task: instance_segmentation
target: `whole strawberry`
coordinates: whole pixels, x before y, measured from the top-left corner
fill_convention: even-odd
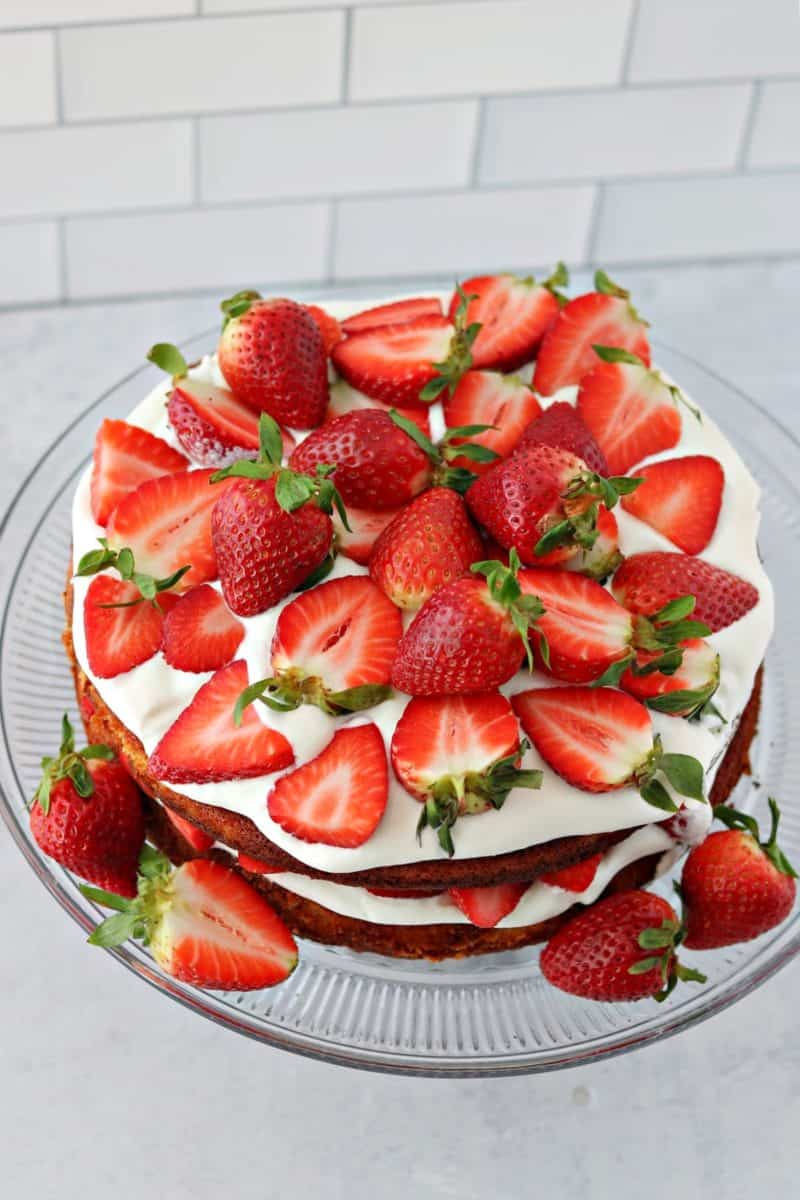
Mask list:
[[[256,462],[245,460],[217,473],[212,480],[234,477],[212,509],[211,532],[224,599],[231,611],[240,616],[252,616],[270,607],[299,586],[330,557],[333,527],[329,513],[335,503],[346,526],[347,520],[338,494],[327,476],[333,467],[319,467],[313,477],[282,468],[280,427],[265,414],[261,415],[261,455]]]
[[[30,823],[34,838],[44,853],[91,883],[124,896],[135,896],[138,856],[144,841],[145,831],[141,794],[134,781],[106,745],[90,745],[76,752],[73,729],[65,713],[62,723],[62,739],[57,757],[42,759],[43,775],[31,808]]]
[[[682,553],[654,551],[635,554],[627,558],[613,577],[612,588],[615,598],[631,612],[649,614],[657,611],[680,596],[691,595],[696,601],[693,616],[708,625],[712,632],[717,632],[738,620],[757,604],[760,594],[752,584],[705,560]]]
[[[518,450],[537,443],[545,444],[569,451],[584,461],[590,470],[604,476],[611,475],[606,459],[588,427],[574,406],[564,401],[556,401],[528,424],[518,444]]]
[[[536,596],[523,594],[516,576],[519,565],[519,558],[512,551],[509,568],[495,561],[472,564],[472,574],[440,587],[421,608],[400,641],[392,670],[392,684],[401,691],[418,696],[475,693],[499,687],[518,671],[527,651],[529,663],[533,660],[527,634],[544,609]]]
[[[425,492],[399,513],[379,536],[373,549],[369,565],[371,578],[395,604],[402,608],[418,609],[438,588],[467,573],[472,564],[483,557],[483,542],[469,519],[464,500],[454,491],[445,487],[435,487]]]
[[[323,421],[328,400],[327,357],[325,340],[313,315],[301,304],[282,298],[262,300],[258,292],[247,291],[236,294],[221,305],[225,318],[218,348],[218,360],[223,376],[237,398],[254,410],[267,412],[279,422],[295,429],[312,429]]]
[[[550,940],[541,955],[540,965],[546,980],[561,990],[588,999],[610,1002],[628,1001],[651,997],[663,1001],[680,979],[705,983],[705,976],[680,964],[676,957],[676,949],[682,938],[681,926],[672,907],[659,896],[643,891],[629,891],[606,897],[572,919]]]
[[[726,806],[717,806],[715,814],[729,829],[712,834],[691,850],[683,870],[681,890],[685,908],[686,945],[695,949],[711,949],[751,940],[782,922],[789,915],[795,900],[797,874],[777,844],[780,811],[775,800],[770,798],[771,827],[768,840],[761,843],[758,824],[753,817]]]

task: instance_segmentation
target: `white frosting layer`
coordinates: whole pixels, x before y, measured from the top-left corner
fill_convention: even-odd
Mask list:
[[[704,766],[709,787],[750,692],[773,628],[773,593],[758,556],[759,489],[737,453],[708,416],[700,423],[684,409],[680,444],[655,459],[698,453],[710,454],[722,463],[726,480],[718,528],[702,557],[750,581],[759,590],[759,603],[736,624],[708,638],[721,655],[721,681],[715,702],[728,719],[726,726],[708,718],[696,723],[653,712],[653,725],[669,751],[694,755]],[[541,791],[513,789],[501,810],[461,819],[456,828],[456,858],[490,856],[522,849],[560,837],[597,833],[650,824],[663,819],[663,812],[647,804],[633,787],[598,795],[574,789],[549,769],[532,747],[524,757],[525,768],[545,767]],[[184,795],[250,817],[265,836],[300,861],[325,872],[339,873],[440,858],[441,852],[432,830],[426,830],[419,844],[415,832],[420,806],[392,776],[386,812],[375,834],[360,848],[346,849],[302,842],[283,831],[268,815],[266,799],[277,774],[254,779],[181,786]],[[95,678],[88,666],[81,613],[90,579],[75,579],[73,631],[77,660],[110,708],[150,752],[209,675],[179,672],[168,666],[160,654],[126,674],[107,680]],[[319,754],[338,726],[375,721],[387,745],[408,697],[399,694],[359,716],[332,718],[309,704],[283,715],[255,705],[261,719],[278,729],[292,742],[297,766]],[[293,596],[268,611],[243,621],[247,633],[240,649],[251,681],[270,675],[270,647],[279,612]],[[91,519],[88,470],[78,486],[73,506],[73,544],[76,563],[104,531]],[[673,545],[647,525],[618,509],[621,550],[627,555],[646,550],[675,550]],[[167,381],[155,388],[130,415],[128,420],[177,444],[166,420]],[[500,690],[509,695],[529,688],[555,685],[546,676],[521,672]],[[214,360],[207,357],[189,373],[194,377],[222,382]],[[340,556],[331,577],[365,573],[365,569]],[[357,305],[327,305],[339,317],[368,302]],[[574,400],[574,387],[543,401]],[[442,416],[434,412],[431,422],[435,429]]]

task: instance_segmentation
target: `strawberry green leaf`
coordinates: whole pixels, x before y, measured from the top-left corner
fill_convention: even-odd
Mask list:
[[[110,892],[102,888],[81,884],[80,891],[89,900],[120,912],[126,912],[130,909],[132,901],[115,893]]]
[[[663,753],[659,760],[658,766],[674,789],[680,794],[704,802],[705,798],[703,789],[704,777],[703,767],[698,760],[688,755],[671,753]]]
[[[672,799],[664,786],[657,779],[650,779],[640,787],[640,794],[645,801],[655,807],[667,812],[678,812],[678,807]]]
[[[635,975],[645,974],[649,971],[662,966],[662,956],[650,956],[639,960],[628,967],[628,974]]]
[[[389,415],[394,424],[406,434],[427,456],[433,462],[437,464],[440,460],[440,456],[432,441],[423,433],[418,426],[400,413],[395,408],[389,409]]]
[[[640,357],[625,349],[619,347],[599,345],[593,344],[592,348],[602,361],[608,363],[625,363],[645,367],[647,366]]]
[[[618,687],[620,681],[626,670],[631,664],[631,655],[627,654],[620,659],[610,664],[600,677],[591,683],[591,688],[603,687],[607,686],[612,687]]]
[[[179,349],[175,345],[168,343],[157,343],[151,347],[146,356],[147,360],[151,362],[176,380],[186,375],[188,368],[186,361]]]
[[[254,302],[260,300],[261,296],[259,292],[251,289],[241,291],[222,301],[220,307],[224,317],[222,328],[224,330],[230,321],[245,314],[250,308]]]
[[[684,595],[669,602],[649,618],[652,623],[671,623],[679,621],[689,616],[696,606],[696,597],[689,595]]]
[[[87,940],[90,944],[106,948],[115,947],[134,937],[142,919],[140,914],[135,911],[119,912],[98,925]]]
[[[595,290],[600,293],[626,299],[627,299],[630,293],[615,283],[601,268],[595,271],[594,282]]]

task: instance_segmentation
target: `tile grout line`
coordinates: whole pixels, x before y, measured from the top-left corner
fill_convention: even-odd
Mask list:
[[[64,218],[60,218],[56,224],[57,246],[57,268],[61,303],[69,304],[69,276],[66,237],[66,222]]]
[[[477,96],[478,106],[473,132],[473,141],[468,169],[468,181],[466,186],[474,190],[480,190],[480,182],[479,178],[481,166],[483,145],[486,127],[488,103],[485,96]]]
[[[347,7],[344,11],[344,29],[342,43],[342,56],[341,69],[342,75],[340,85],[340,102],[343,107],[350,104],[350,75],[353,34],[354,12],[353,7]]]
[[[763,93],[763,80],[755,79],[752,86],[752,92],[742,128],[740,143],[735,164],[736,169],[741,175],[747,172],[747,159],[752,146],[754,132],[761,105]]]
[[[335,271],[337,243],[339,222],[339,202],[335,199],[330,202],[327,235],[327,241],[324,268],[324,276],[326,283],[331,284],[335,281],[336,275]]]
[[[61,32],[57,28],[53,33],[53,61],[56,107],[56,125],[61,126],[65,125],[64,108],[64,94],[62,60]]]
[[[197,208],[202,208],[202,158],[200,119],[196,117],[191,120],[190,132],[191,162],[191,183],[192,205]]]
[[[630,82],[630,72],[640,13],[641,0],[633,0],[633,5],[629,17],[626,37],[623,49],[620,74],[620,86],[626,88]]]

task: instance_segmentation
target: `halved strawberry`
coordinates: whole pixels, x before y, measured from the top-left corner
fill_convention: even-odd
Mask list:
[[[437,297],[412,297],[364,310],[342,321],[342,329],[349,335],[386,326],[407,323],[421,318],[442,316],[442,305]]]
[[[349,531],[345,526],[335,508],[331,514],[335,533],[335,544],[337,552],[362,565],[367,565],[377,539],[386,527],[403,511],[402,507],[375,512],[348,506],[347,513]]]
[[[322,335],[326,352],[329,356],[333,348],[343,337],[342,327],[336,318],[318,305],[304,305],[307,312],[312,316]]]
[[[355,388],[373,398],[394,406],[412,405],[420,402],[420,395],[424,387],[438,376],[435,364],[448,358],[455,329],[452,323],[444,316],[426,316],[409,322],[384,326],[349,336],[334,348],[331,357],[336,370]]]
[[[579,574],[553,569],[540,568],[520,571],[519,580],[523,592],[538,596],[545,609],[538,619],[532,642],[538,668],[558,679],[575,683],[584,683],[598,679],[616,661],[630,657],[634,630],[633,617],[600,584]],[[543,654],[542,637],[546,640],[546,660]]]
[[[259,433],[258,414],[238,400],[228,389],[184,377],[177,381],[170,395],[167,411],[169,421],[180,443],[193,461],[204,466],[223,467],[240,458],[255,457],[259,448]],[[289,455],[296,442],[289,433],[282,429],[284,454]]]
[[[712,632],[718,632],[741,618],[759,602],[759,592],[752,584],[704,560],[684,554],[657,551],[636,554],[628,557],[613,577],[612,589],[619,602],[634,613],[654,613],[676,598],[689,594],[696,599],[693,617],[707,624]]]
[[[680,646],[682,661],[676,670],[668,674],[655,669],[655,662],[661,657],[659,653],[638,652],[634,669],[628,668],[620,679],[620,686],[653,710],[676,716],[689,717],[703,709],[719,686],[720,656],[704,639],[694,638],[683,641]],[[647,668],[652,665],[654,669],[648,672]]]
[[[470,298],[466,313],[466,324],[479,323],[481,327],[473,346],[473,363],[475,367],[507,372],[517,369],[532,359],[545,333],[559,312],[560,300],[556,287],[568,284],[566,268],[560,263],[553,275],[542,284],[537,284],[533,277],[519,278],[511,274],[473,277],[462,283],[460,291],[455,292],[450,303],[449,316],[454,319],[463,294]]]
[[[214,839],[203,830],[165,805],[163,809],[164,814],[183,839],[198,853],[203,854],[214,845]]]
[[[381,702],[389,695],[391,666],[402,631],[400,612],[371,580],[363,576],[343,576],[320,584],[302,593],[281,611],[273,637],[271,662],[274,675],[250,686],[241,704],[246,705],[257,699],[272,707],[291,709],[310,702],[331,714],[361,710]]]
[[[259,989],[282,982],[297,965],[297,947],[289,930],[261,895],[234,871],[210,859],[197,858],[172,871],[167,858],[147,848],[140,867],[138,897],[126,903],[114,903],[119,912],[97,927],[88,941],[101,946],[115,946],[130,937],[144,937],[157,963],[171,976],[198,987],[239,991]],[[108,894],[85,889],[90,898],[109,904]]]
[[[591,886],[603,857],[602,851],[557,872],[546,873],[540,876],[538,881],[553,887],[557,887],[577,894],[584,892]]]
[[[662,773],[677,793],[703,801],[704,772],[700,763],[689,756],[663,752],[659,738],[654,738],[650,716],[646,708],[626,693],[607,687],[588,688],[571,686],[531,690],[512,696],[512,705],[525,730],[546,763],[571,785],[589,792],[606,792],[630,785],[637,786],[644,800],[664,811],[677,811],[678,807],[656,774]]]
[[[612,282],[604,272],[598,271],[595,276],[595,291],[571,300],[560,311],[546,333],[538,354],[533,382],[536,389],[542,395],[551,395],[566,386],[578,384],[584,374],[597,364],[597,356],[593,346],[620,347],[633,353],[649,364],[650,353],[645,324],[630,303],[629,293]],[[610,463],[613,471],[619,469]]]
[[[326,423],[346,413],[368,409],[376,409],[389,413],[392,407],[359,392],[344,380],[339,380],[330,387],[330,399],[325,419]],[[403,417],[413,422],[426,436],[430,436],[429,407],[421,404],[396,409]]]
[[[617,521],[613,513],[601,504],[598,508],[596,522],[597,538],[591,547],[579,549],[559,564],[564,569],[582,574],[602,582],[618,568],[623,559],[619,549],[619,533]]]
[[[83,613],[84,633],[89,666],[93,674],[100,678],[112,678],[130,670],[151,658],[160,649],[164,620],[164,609],[174,603],[177,597],[164,593],[157,598],[159,606],[143,598],[136,584],[100,574],[90,584],[85,597]]]
[[[237,699],[248,683],[246,663],[239,660],[219,670],[198,691],[192,701],[165,733],[149,758],[149,769],[158,779],[176,783],[202,783],[261,776],[287,767],[295,761],[292,746],[282,734],[264,725],[254,711],[246,710],[238,726],[234,721],[234,709]]]
[[[202,672],[219,670],[233,659],[244,636],[244,626],[231,614],[219,592],[206,583],[184,594],[172,608],[164,622],[162,647],[165,659],[170,666],[183,671]]]
[[[395,774],[406,790],[424,805],[418,826],[418,832],[428,826],[438,831],[439,842],[450,855],[454,852],[451,830],[460,815],[478,813],[501,808],[509,792],[516,787],[539,788],[542,778],[541,771],[522,771],[517,767],[523,750],[520,742],[518,725],[509,701],[498,692],[487,692],[475,695],[427,697],[410,700],[396,726],[391,745],[391,759]]]
[[[270,818],[291,835],[303,841],[350,848],[362,845],[373,835],[384,813],[388,796],[388,772],[383,739],[377,727],[371,723],[338,730],[323,751],[315,758],[279,779],[270,793],[267,802]]]
[[[611,347],[598,345],[593,348],[600,360],[581,378],[577,401],[577,410],[600,446],[613,473],[625,473],[643,459],[675,446],[681,437],[682,420],[678,405],[682,398],[678,389],[636,355]]]
[[[519,442],[520,449],[536,443],[557,447],[568,451],[582,459],[591,470],[606,477],[611,474],[607,461],[591,432],[574,406],[564,401],[557,401],[551,405],[528,425]]]
[[[650,525],[686,553],[694,555],[702,552],[711,541],[718,521],[724,485],[724,471],[717,459],[704,455],[695,455],[660,461],[637,469],[637,477],[643,480],[635,492],[622,499],[623,507],[639,519]]]
[[[528,883],[513,883],[487,887],[457,888],[448,888],[448,893],[455,904],[467,917],[472,924],[480,928],[493,928],[506,916],[516,908],[520,900],[529,887]]]
[[[104,525],[113,509],[124,497],[146,480],[188,469],[189,464],[185,457],[163,440],[148,432],[121,420],[104,419],[95,438],[91,484],[91,504],[93,517],[98,524]]]
[[[484,432],[471,435],[469,441],[489,448],[501,457],[505,457],[515,449],[529,424],[536,420],[542,410],[532,389],[516,377],[485,370],[470,370],[461,378],[452,394],[444,397],[444,416],[446,425],[450,428],[478,425],[493,426]],[[464,457],[454,459],[452,465],[468,468],[479,475],[490,469],[491,463],[478,463]],[[452,443],[455,447],[466,438],[453,438]]]
[[[110,544],[118,548],[130,547],[135,556],[138,569],[153,576],[167,577],[188,563],[192,567],[180,581],[178,590],[183,591],[217,576],[217,565],[211,538],[211,512],[220,495],[220,489],[209,486],[213,472],[208,469],[167,475],[145,482],[121,500],[108,518],[107,535]]]
[[[471,522],[463,498],[448,487],[434,487],[417,497],[393,519],[376,541],[369,565],[371,578],[397,606],[408,609],[419,608],[437,588],[467,573],[473,563],[484,557],[483,542]]]

